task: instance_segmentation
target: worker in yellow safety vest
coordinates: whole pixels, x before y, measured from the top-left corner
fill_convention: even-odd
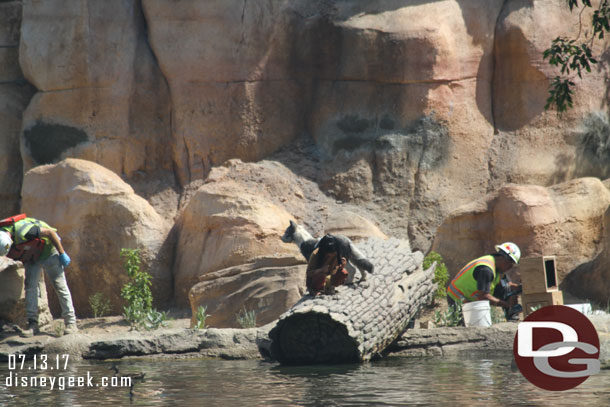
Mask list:
[[[462,268],[452,280],[447,288],[447,301],[450,306],[455,305],[456,301],[464,303],[483,300],[489,300],[490,304],[503,307],[505,310],[510,309],[518,302],[516,294],[505,300],[497,297],[492,294],[498,286],[503,275],[519,262],[521,254],[519,247],[515,244],[511,242],[506,242],[495,246],[496,253],[480,257],[471,261]],[[510,287],[517,288],[517,284],[509,282]]]
[[[71,295],[65,276],[64,270],[72,261],[65,251],[60,238],[55,229],[43,221],[27,217],[24,213],[12,217],[0,220],[0,256],[6,256],[14,260],[21,261],[25,268],[25,305],[28,327],[21,332],[22,336],[29,337],[40,333],[38,313],[39,281],[43,268],[49,281],[54,288],[61,308],[65,324],[64,334],[69,334],[78,332],[75,313]]]

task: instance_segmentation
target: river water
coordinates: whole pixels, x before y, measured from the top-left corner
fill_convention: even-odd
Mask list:
[[[121,374],[145,372],[145,381],[135,381],[131,394],[129,387],[103,387],[118,381],[110,367],[112,362],[81,361],[77,362],[59,360],[58,369],[50,370],[49,366],[56,366],[51,360],[45,371],[33,370],[31,361],[21,367],[18,360],[12,371],[6,364],[2,370],[2,385],[0,389],[0,406],[186,406],[236,407],[249,406],[566,406],[610,407],[610,370],[603,370],[574,389],[562,392],[550,392],[539,389],[531,384],[518,372],[511,372],[511,357],[509,352],[491,357],[467,357],[409,358],[395,357],[360,365],[289,367],[255,360],[235,361],[200,359],[130,359],[116,361]],[[55,377],[54,389],[48,381],[45,387],[14,387],[16,383],[32,377]],[[67,388],[71,376],[77,385],[79,376],[83,377],[82,388]],[[65,389],[58,388],[62,376]]]

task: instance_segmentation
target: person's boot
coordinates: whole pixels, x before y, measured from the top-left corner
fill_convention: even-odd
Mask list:
[[[73,334],[73,333],[77,333],[80,331],[75,323],[70,323],[72,324],[67,324],[64,331],[64,335]]]
[[[508,322],[517,322],[521,319],[519,315],[523,310],[522,306],[519,304],[515,304],[511,309],[507,311],[505,315]]]
[[[37,321],[28,321],[28,325],[27,328],[21,331],[21,336],[27,338],[31,337],[35,335],[38,335],[40,332],[39,326]]]

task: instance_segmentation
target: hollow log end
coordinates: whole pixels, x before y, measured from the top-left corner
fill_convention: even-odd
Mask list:
[[[272,341],[271,352],[273,358],[283,364],[292,365],[319,364],[352,363],[360,362],[361,358],[357,341],[350,337],[346,326],[334,320],[327,314],[311,312],[307,313],[296,313],[279,321],[269,334]]]

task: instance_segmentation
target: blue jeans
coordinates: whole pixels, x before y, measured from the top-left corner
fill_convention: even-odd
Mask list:
[[[39,289],[38,285],[42,269],[44,269],[50,281],[54,288],[58,298],[62,312],[62,316],[66,325],[76,323],[75,313],[70,292],[65,277],[64,270],[59,261],[59,256],[56,252],[45,260],[30,264],[25,264],[25,293],[26,315],[28,321],[38,321],[38,303]]]

